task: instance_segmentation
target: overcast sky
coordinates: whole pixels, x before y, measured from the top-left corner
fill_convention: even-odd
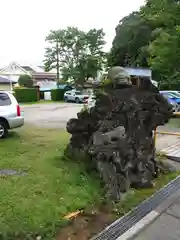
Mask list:
[[[107,42],[106,47],[107,51],[110,47],[115,34],[115,28],[121,18],[133,11],[138,10],[140,6],[144,4],[144,0],[112,0],[108,1],[100,0],[38,0],[1,0],[0,27],[0,67],[14,61],[20,64],[41,64],[44,54],[44,49],[46,45],[44,39],[50,30],[55,30],[59,28],[64,28],[67,26],[76,26],[83,30],[88,30],[91,28],[103,28],[106,34],[106,40]]]

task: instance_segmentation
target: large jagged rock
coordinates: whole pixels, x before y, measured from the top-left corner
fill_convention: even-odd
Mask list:
[[[126,192],[130,187],[139,188],[149,187],[153,186],[152,181],[159,171],[159,166],[155,160],[155,148],[153,138],[153,131],[157,126],[166,124],[172,115],[172,109],[168,102],[159,93],[157,88],[153,87],[150,83],[143,85],[138,88],[126,82],[128,77],[127,74],[123,82],[121,73],[118,75],[117,67],[113,79],[112,68],[110,71],[111,80],[115,83],[115,88],[107,88],[104,93],[98,94],[95,106],[88,111],[83,111],[77,114],[77,119],[70,119],[67,125],[67,130],[72,136],[67,150],[74,155],[82,153],[90,159],[101,177],[107,189],[107,194],[114,200],[119,200],[122,193]],[[117,76],[121,76],[119,81]],[[121,67],[120,72],[123,72]]]

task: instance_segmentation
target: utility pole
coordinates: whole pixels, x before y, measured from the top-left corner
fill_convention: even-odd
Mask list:
[[[9,74],[10,87],[10,91],[13,91],[13,87],[11,74],[10,76]]]
[[[59,74],[60,76],[59,71],[59,66],[60,68],[59,59],[59,46],[58,39],[56,39],[56,48],[57,62],[56,66],[57,74],[57,82],[59,82]]]

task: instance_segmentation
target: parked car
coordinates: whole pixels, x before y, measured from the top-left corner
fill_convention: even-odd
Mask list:
[[[178,98],[180,98],[180,92],[178,91],[170,90],[166,90],[164,91],[160,91],[164,93],[169,93],[175,97]]]
[[[64,93],[64,101],[67,102],[71,102],[82,103],[86,103],[89,97],[89,95],[85,93],[82,92],[84,91],[72,90],[70,91],[68,91]]]
[[[174,100],[170,99],[169,98],[169,103],[172,105],[174,113],[175,112],[179,112],[180,111],[180,107]]]
[[[22,116],[20,107],[16,99],[13,95],[12,93],[4,91],[0,91],[0,139],[7,137],[8,133],[9,130],[14,129],[20,127],[24,125],[24,117]]]
[[[167,96],[168,98],[174,100],[179,106],[180,104],[180,96],[178,95],[176,94],[178,93],[171,93],[167,91],[160,91],[161,94],[163,94],[163,96]]]
[[[96,102],[96,98],[94,94],[90,95],[91,96],[87,99],[87,103],[86,104],[88,108],[90,108],[94,107]]]
[[[175,101],[173,96],[169,93],[168,92],[160,91],[160,92],[168,101],[172,106],[173,107],[173,111],[175,112],[179,112],[180,110],[180,104],[179,104]]]

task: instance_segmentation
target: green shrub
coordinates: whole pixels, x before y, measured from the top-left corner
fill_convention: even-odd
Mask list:
[[[112,85],[113,83],[113,81],[107,78],[101,81],[101,83],[102,87],[104,84],[104,86],[108,85]]]
[[[68,90],[60,89],[52,89],[51,92],[51,100],[54,101],[62,101],[64,99],[64,95],[65,91],[66,91]]]
[[[36,88],[16,88],[15,90],[15,94],[16,98],[19,103],[32,102],[36,102],[38,101],[38,97],[37,90]]]
[[[179,91],[180,89],[180,83],[174,83],[168,84],[170,83],[160,83],[159,85],[159,89],[162,90],[174,90]]]
[[[28,88],[32,88],[33,86],[33,81],[31,76],[27,75],[20,75],[19,80],[18,78],[18,82],[19,86],[27,87]]]

